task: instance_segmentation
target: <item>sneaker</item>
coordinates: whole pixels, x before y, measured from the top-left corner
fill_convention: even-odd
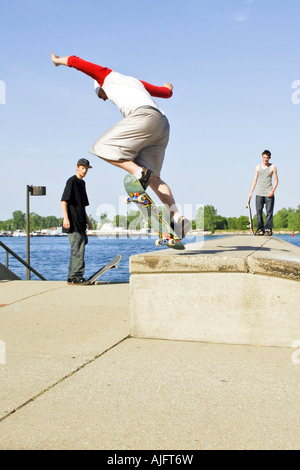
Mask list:
[[[267,236],[272,236],[272,230],[270,229],[266,229],[264,235]]]
[[[265,232],[263,231],[265,230],[260,229],[256,231],[255,234],[257,236],[263,236]]]
[[[184,238],[185,238],[191,227],[191,222],[186,218],[182,216],[180,217],[176,223],[173,219],[171,226],[177,236],[180,240]]]
[[[74,278],[68,278],[67,284],[68,283],[70,285],[82,285],[85,281],[86,280],[82,277],[76,277]]]
[[[153,175],[153,173],[151,170],[144,167],[142,169],[142,175],[139,179],[139,181],[145,190],[148,186],[150,182]]]

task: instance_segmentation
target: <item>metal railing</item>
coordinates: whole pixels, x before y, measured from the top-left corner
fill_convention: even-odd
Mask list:
[[[9,254],[13,256],[16,259],[34,274],[42,280],[45,281],[47,280],[39,273],[21,258],[8,247],[2,242],[0,240],[0,246],[4,248],[6,252],[6,268],[8,268],[9,264]]]

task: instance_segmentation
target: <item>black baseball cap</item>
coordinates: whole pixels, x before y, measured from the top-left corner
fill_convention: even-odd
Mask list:
[[[77,166],[84,166],[90,168],[92,168],[92,166],[90,166],[90,164],[89,160],[88,160],[84,158],[80,158],[77,163]]]

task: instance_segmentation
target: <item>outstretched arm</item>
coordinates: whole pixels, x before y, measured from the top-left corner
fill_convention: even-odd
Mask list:
[[[142,81],[141,82],[145,87],[148,92],[149,92],[151,96],[162,98],[169,98],[172,96],[173,92],[172,93],[173,87],[170,83],[166,83],[162,86],[161,87],[155,86],[146,82]]]
[[[106,67],[101,66],[84,60],[78,57],[73,55],[71,56],[59,57],[51,52],[51,57],[53,62],[55,66],[65,65],[76,69],[86,74],[98,82],[102,86],[105,78],[112,70]]]
[[[50,52],[52,60],[55,66],[64,65],[68,66],[68,56],[64,57],[59,57],[51,52]]]

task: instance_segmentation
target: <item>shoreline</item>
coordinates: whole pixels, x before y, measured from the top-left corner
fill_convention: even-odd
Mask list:
[[[130,236],[136,236],[157,237],[157,234],[154,232],[149,232],[141,230],[131,231],[133,230],[123,230],[117,231],[109,231],[105,232],[99,231],[87,231],[87,237],[122,237],[126,238]],[[217,230],[213,233],[210,231],[203,231],[191,230],[186,236],[201,236],[242,235],[252,235],[251,231],[247,230],[231,230]],[[54,234],[49,233],[45,234],[40,234],[30,233],[30,238],[53,237],[57,238],[66,237],[67,235],[66,233]],[[273,230],[273,235],[299,235],[300,233],[299,231],[286,230]],[[0,234],[0,238],[6,238],[25,237],[27,236],[25,232],[18,233],[14,232],[10,232],[12,233]]]

